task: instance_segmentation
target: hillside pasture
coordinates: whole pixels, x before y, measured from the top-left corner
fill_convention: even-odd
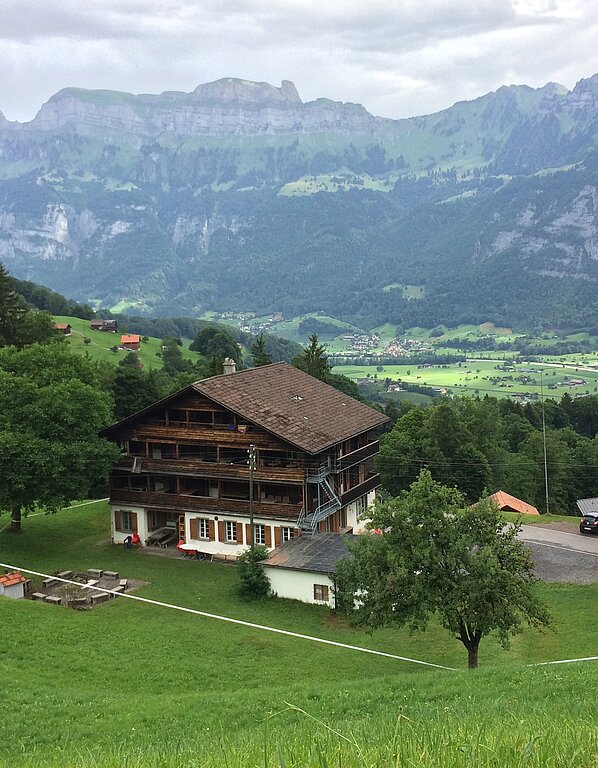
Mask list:
[[[455,666],[457,671],[438,670],[274,634],[122,598],[83,612],[44,604],[0,598],[0,620],[5,628],[0,663],[3,684],[0,765],[13,768],[151,766],[330,766],[418,765],[427,768],[446,766],[513,766],[590,768],[598,750],[594,695],[598,680],[598,664],[529,668],[524,664],[589,654],[595,634],[593,618],[598,585],[545,585],[538,588],[554,614],[555,630],[544,634],[529,629],[515,639],[509,653],[493,638],[482,641],[481,669],[472,674],[463,669],[466,657],[458,642],[434,624],[423,635],[385,629],[369,634],[352,628],[327,609],[275,598],[250,604],[237,600],[233,566],[157,557],[111,545],[107,505],[101,502],[25,520],[22,536],[0,533],[0,560],[49,573],[64,569],[104,568],[147,583],[137,595],[320,637]]]
[[[66,316],[54,316],[55,323],[70,323],[72,328],[71,336],[64,339],[74,352],[81,354],[88,354],[92,359],[105,361],[116,365],[128,354],[127,350],[120,349],[114,353],[112,347],[120,345],[121,331],[114,333],[91,330],[90,321]],[[145,370],[162,368],[162,359],[158,355],[161,351],[161,340],[153,337],[149,337],[147,342],[141,342],[141,348],[136,353],[142,363]],[[195,361],[199,356],[183,345],[181,349],[184,358]],[[85,345],[84,338],[90,338],[90,343]]]

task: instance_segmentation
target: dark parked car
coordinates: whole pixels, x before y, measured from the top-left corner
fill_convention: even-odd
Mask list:
[[[598,511],[594,512],[591,512],[584,514],[580,522],[579,529],[582,534],[586,533],[590,533],[598,534]]]

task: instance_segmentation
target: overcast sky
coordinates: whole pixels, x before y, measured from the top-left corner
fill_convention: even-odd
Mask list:
[[[553,80],[570,88],[580,79],[598,72],[598,0],[90,0],[0,0],[0,110],[11,120],[30,120],[49,97],[65,86],[156,93],[168,90],[192,91],[198,84],[230,76],[280,85],[281,79],[293,80],[304,102],[321,97],[362,103],[371,113],[394,118],[434,112],[461,100],[474,98],[506,84],[523,83],[536,87]]]

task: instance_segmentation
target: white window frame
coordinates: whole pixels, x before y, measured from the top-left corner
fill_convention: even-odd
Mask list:
[[[313,594],[315,602],[328,602],[330,593],[329,590],[329,586],[324,584],[313,584]]]
[[[225,525],[225,543],[237,543],[237,526],[236,521],[224,521]]]
[[[281,544],[291,540],[293,537],[293,527],[285,526],[281,526]]]
[[[266,541],[265,524],[254,524],[254,543],[257,545],[261,545],[266,546]]]
[[[124,532],[128,532],[133,530],[132,525],[132,514],[130,510],[120,510],[121,521],[120,519],[121,525],[121,530]]]
[[[209,522],[210,522],[208,518],[198,518],[198,535],[199,539],[209,540],[210,536],[209,529]]]

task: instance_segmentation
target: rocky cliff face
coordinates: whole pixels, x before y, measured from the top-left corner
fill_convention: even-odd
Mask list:
[[[275,134],[364,132],[390,121],[375,118],[359,105],[347,104],[322,99],[308,104],[303,103],[293,83],[284,80],[279,88],[266,84],[228,78],[211,83],[200,85],[191,93],[168,92],[159,96],[130,94],[107,91],[89,91],[73,88],[64,89],[50,99],[31,122],[24,124],[8,124],[4,126],[20,132],[38,131],[49,132],[75,128],[84,135],[99,128],[117,134],[124,131],[134,138],[160,135],[185,136],[247,136]]]
[[[292,83],[284,80],[280,87],[229,78],[200,86],[194,92],[142,95],[65,89],[48,101],[31,123],[19,126],[0,117],[0,258],[17,277],[38,281],[78,299],[101,299],[108,306],[123,298],[140,299],[157,311],[185,313],[217,308],[296,313],[326,308],[333,314],[364,312],[364,306],[380,306],[382,323],[397,313],[413,316],[414,324],[448,322],[464,295],[482,312],[508,295],[517,280],[529,292],[538,280],[550,280],[557,298],[598,283],[598,75],[581,82],[570,92],[552,83],[543,88],[509,87],[433,115],[398,122],[374,117],[361,106],[320,99],[304,104]],[[425,284],[428,309],[416,317],[413,303],[397,309],[396,295],[383,291],[385,284]],[[512,310],[527,308],[519,297]]]

